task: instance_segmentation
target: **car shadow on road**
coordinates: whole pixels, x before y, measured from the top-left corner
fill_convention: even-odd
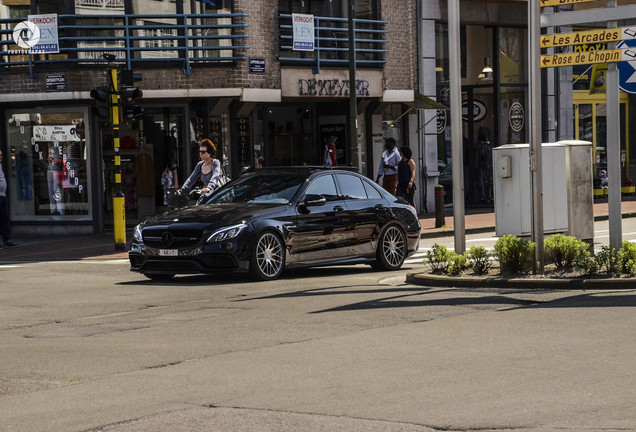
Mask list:
[[[244,275],[236,273],[228,273],[226,274],[212,274],[180,275],[166,281],[143,279],[124,281],[116,283],[116,285],[128,286],[133,285],[141,285],[145,286],[149,285],[182,287],[187,286],[207,286],[220,285],[245,284],[252,281]]]

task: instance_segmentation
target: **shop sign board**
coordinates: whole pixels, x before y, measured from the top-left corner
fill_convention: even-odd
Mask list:
[[[305,14],[292,14],[293,42],[293,50],[298,51],[314,51],[314,16]]]
[[[554,6],[567,5],[581,3],[596,1],[599,1],[597,0],[540,0],[540,6],[543,7]]]
[[[621,28],[616,28],[593,30],[568,33],[545,35],[541,37],[541,48],[557,47],[562,46],[612,42],[623,40],[627,40],[636,39],[636,27],[623,27]]]
[[[349,77],[348,70],[322,69],[319,74],[315,74],[309,69],[285,68],[281,68],[281,92],[283,97],[336,97],[340,98],[349,97]],[[357,97],[383,97],[382,84],[382,71],[360,70],[356,74],[355,93]]]
[[[512,130],[517,133],[523,129],[525,122],[525,111],[522,104],[516,101],[510,105],[509,112],[509,122]]]
[[[473,121],[478,122],[482,120],[486,117],[487,113],[487,109],[486,105],[482,102],[478,100],[473,100]],[[462,117],[464,121],[468,121],[468,101],[464,101],[462,104]]]
[[[66,91],[66,74],[53,74],[51,75],[46,75],[46,92],[61,91]]]
[[[632,94],[636,94],[636,59],[619,63],[618,62],[619,76],[619,88],[626,93]],[[636,40],[621,42],[616,48],[624,48],[633,47],[632,49],[636,52]]]
[[[586,64],[607,63],[613,63],[627,61],[632,61],[636,60],[636,49],[615,49],[611,50],[599,50],[575,52],[576,53],[541,55],[541,68],[553,67],[570,66]]]
[[[256,58],[250,57],[249,60],[249,73],[254,74],[265,74],[266,69],[265,68],[265,59],[263,58]]]

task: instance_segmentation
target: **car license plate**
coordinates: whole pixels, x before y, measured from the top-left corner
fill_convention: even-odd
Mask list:
[[[178,256],[178,250],[174,249],[160,249],[159,251],[159,255],[162,256]]]

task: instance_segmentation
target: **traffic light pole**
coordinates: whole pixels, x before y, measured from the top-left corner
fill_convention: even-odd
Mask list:
[[[116,67],[109,67],[109,74],[112,87],[110,95],[110,104],[113,133],[115,173],[115,185],[113,199],[113,220],[114,228],[115,250],[126,250],[126,229],[125,198],[122,189],[120,146],[119,130],[120,118],[119,87],[117,69]]]

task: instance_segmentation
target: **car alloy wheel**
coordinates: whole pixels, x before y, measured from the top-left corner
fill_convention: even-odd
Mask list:
[[[258,237],[252,255],[250,269],[254,277],[261,280],[272,280],[279,277],[284,267],[285,257],[285,253],[282,241],[277,235],[271,232],[265,232]]]
[[[401,229],[395,225],[390,225],[383,233],[378,244],[376,267],[383,270],[397,270],[402,266],[406,257],[406,240],[405,235]]]

